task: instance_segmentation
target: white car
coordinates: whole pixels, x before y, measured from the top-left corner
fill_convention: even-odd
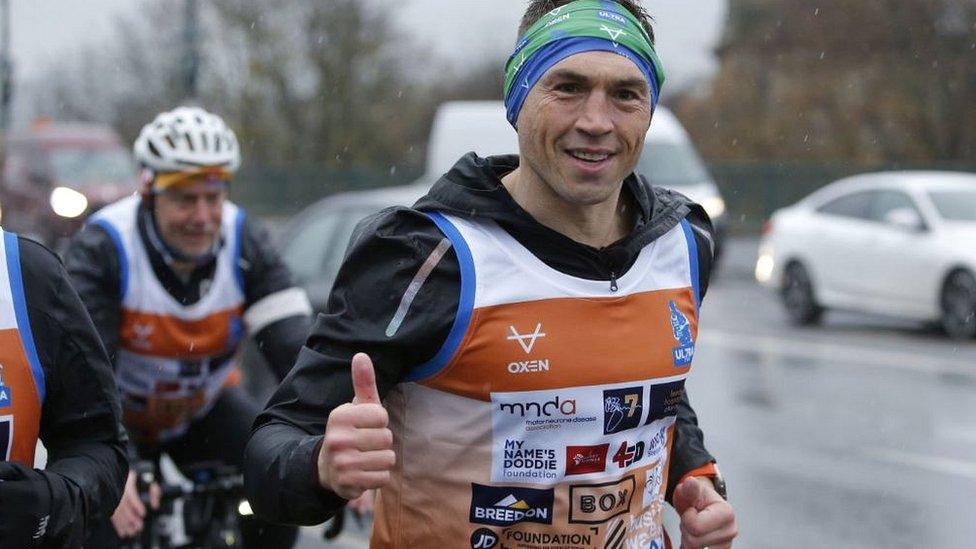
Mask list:
[[[943,172],[902,171],[860,175],[841,180],[824,187],[794,205],[775,211],[763,231],[755,273],[758,282],[781,292],[785,307],[794,324],[811,324],[819,321],[825,309],[845,309],[940,323],[949,336],[960,338],[976,337],[976,174]]]

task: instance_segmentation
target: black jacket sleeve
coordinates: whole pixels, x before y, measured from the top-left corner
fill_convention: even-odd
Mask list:
[[[279,380],[283,378],[291,368],[299,351],[304,343],[311,324],[311,307],[301,311],[295,307],[294,298],[274,306],[275,296],[289,290],[300,291],[307,306],[307,298],[297,285],[291,272],[281,259],[266,228],[259,221],[247,216],[242,226],[240,267],[243,274],[245,293],[245,308],[256,306],[267,310],[269,306],[278,308],[277,319],[252,332],[253,341]]]
[[[403,324],[392,337],[384,332],[417,270],[443,238],[427,217],[413,211],[401,210],[368,218],[357,229],[327,305],[327,310],[319,315],[296,364],[271,399],[267,409],[256,419],[255,428],[245,454],[245,489],[254,511],[273,521],[300,524],[322,523],[338,510],[345,501],[318,486],[316,464],[317,451],[330,410],[352,400],[353,392],[350,376],[350,359],[356,352],[367,352],[375,363],[379,393],[384,397],[412,366],[432,358],[446,338],[456,313],[459,273],[458,263],[452,251],[442,258],[419,291]]]
[[[65,266],[71,278],[71,282],[80,296],[95,326],[113,365],[118,343],[121,318],[121,288],[119,259],[118,252],[110,236],[101,226],[88,224],[73,236],[64,256]]]
[[[704,436],[698,424],[697,416],[691,404],[686,390],[678,404],[671,460],[669,466],[668,486],[666,492],[666,501],[670,502],[674,489],[686,473],[716,460],[707,450],[704,445]],[[701,298],[703,302],[709,285],[714,247],[712,241],[712,225],[707,215],[701,207],[694,204],[688,218],[695,236],[698,255],[699,279]]]
[[[51,510],[44,547],[76,547],[82,544],[87,526],[110,515],[119,501],[128,468],[125,451],[126,438],[121,426],[120,404],[111,365],[93,324],[78,294],[70,283],[65,269],[54,255],[37,243],[20,238],[21,263],[29,318],[46,384],[46,396],[42,410],[40,437],[48,452],[47,467],[41,472],[50,490]]]

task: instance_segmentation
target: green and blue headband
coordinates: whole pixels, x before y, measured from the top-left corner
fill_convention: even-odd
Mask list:
[[[528,93],[550,68],[571,55],[591,51],[606,51],[616,53],[630,59],[644,74],[651,90],[651,107],[656,106],[665,77],[662,65],[649,36],[635,16],[614,0],[577,0],[549,12],[532,25],[521,38],[506,64],[504,95],[508,121],[514,126]]]

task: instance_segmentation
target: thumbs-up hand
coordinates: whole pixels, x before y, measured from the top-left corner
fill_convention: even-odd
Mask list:
[[[374,368],[370,356],[359,352],[352,359],[352,378],[355,396],[352,402],[335,408],[330,414],[327,422],[325,436],[317,460],[319,482],[324,487],[349,500],[359,497],[364,491],[381,487],[388,483],[396,458],[393,448],[393,436],[388,427],[389,417],[382,405],[376,384]]]
[[[675,488],[672,499],[673,506],[680,517],[681,539],[681,549],[721,549],[730,548],[737,533],[737,526],[733,508],[715,490],[709,479],[700,477],[691,477],[684,480]]]

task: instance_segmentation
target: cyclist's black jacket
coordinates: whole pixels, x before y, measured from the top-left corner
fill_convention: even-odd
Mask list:
[[[518,165],[518,156],[480,158],[469,152],[412,208],[390,208],[368,218],[357,227],[324,313],[319,315],[294,367],[257,420],[245,457],[245,484],[249,500],[258,513],[271,520],[309,525],[327,520],[345,501],[317,485],[316,457],[330,411],[353,398],[349,361],[356,352],[368,352],[376,369],[378,389],[382,397],[414,367],[427,361],[441,348],[454,321],[460,294],[460,270],[453,248],[442,258],[421,288],[396,334],[389,338],[384,332],[412,278],[444,236],[423,211],[438,210],[459,215],[475,215],[491,218],[549,266],[576,277],[608,282],[624,274],[642,248],[686,217],[693,223],[698,243],[702,295],[707,287],[711,262],[711,225],[703,209],[677,194],[651,187],[633,174],[624,183],[638,207],[636,227],[630,235],[603,250],[584,245],[538,223],[513,200],[499,180]],[[695,414],[686,398],[679,408],[678,424],[669,474],[668,498],[675,484],[685,473],[715,460],[705,449]]]
[[[126,436],[121,427],[121,410],[110,363],[105,350],[78,294],[70,284],[68,275],[57,257],[41,245],[28,239],[19,238],[20,261],[30,327],[45,380],[46,394],[41,412],[40,438],[48,452],[46,468],[27,473],[39,491],[38,501],[50,500],[50,516],[41,546],[50,548],[79,547],[82,543],[88,526],[111,515],[120,499],[128,468],[125,450]],[[16,514],[0,502],[0,522]],[[0,538],[0,547],[6,547]]]
[[[66,267],[93,320],[114,364],[118,342],[121,317],[119,252],[108,232],[97,224],[88,224],[72,238],[65,255]],[[240,266],[244,276],[245,310],[265,297],[296,286],[294,278],[280,258],[266,229],[249,216],[245,216],[241,232]],[[187,305],[197,302],[213,278],[216,267],[216,259],[196,268],[184,283],[167,264],[163,256],[149,241],[146,224],[151,223],[145,202],[139,211],[139,233],[150,259],[155,275],[167,292],[182,304]],[[280,379],[294,363],[294,358],[304,341],[310,321],[308,315],[293,315],[269,324],[251,337]]]

